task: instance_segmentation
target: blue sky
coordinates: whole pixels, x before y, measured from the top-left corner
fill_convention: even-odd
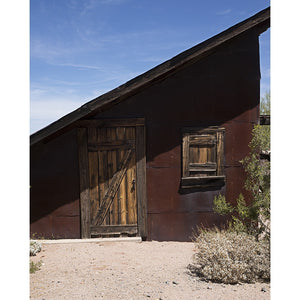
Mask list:
[[[187,49],[207,39],[269,6],[270,2],[266,0],[236,1],[231,0],[227,1],[214,0],[210,1],[138,0],[30,0],[30,132],[33,133],[96,97],[118,86]],[[260,40],[261,48],[261,91],[262,95],[270,89],[270,30],[262,34]]]

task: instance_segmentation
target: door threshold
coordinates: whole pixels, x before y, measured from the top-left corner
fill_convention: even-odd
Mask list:
[[[99,238],[79,239],[63,239],[39,240],[33,240],[31,241],[36,241],[41,243],[44,244],[59,244],[78,243],[86,243],[113,242],[138,242],[138,243],[142,242],[142,238],[140,237],[117,237],[115,238]]]

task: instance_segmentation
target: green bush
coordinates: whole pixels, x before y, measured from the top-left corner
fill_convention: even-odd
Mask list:
[[[252,139],[249,145],[250,149],[249,153],[241,162],[247,176],[244,186],[245,189],[250,192],[251,196],[247,204],[242,193],[236,200],[236,204],[233,205],[226,201],[225,196],[220,194],[215,197],[213,209],[217,214],[230,216],[229,226],[227,230],[199,230],[194,238],[198,252],[194,256],[193,263],[189,265],[190,271],[204,280],[216,282],[233,284],[238,283],[253,283],[259,281],[270,281],[270,275],[270,165],[270,161],[260,159],[260,154],[270,154],[270,126],[265,126],[255,125],[252,134]],[[270,94],[266,92],[266,97],[262,99],[261,106],[261,114],[270,114]]]
[[[245,232],[254,235],[257,239],[263,237],[269,239],[270,235],[269,221],[270,219],[270,161],[260,159],[260,154],[268,152],[270,148],[270,126],[265,126],[255,125],[252,134],[252,139],[249,145],[250,149],[250,153],[241,161],[243,167],[247,175],[244,186],[246,190],[251,193],[252,198],[249,204],[247,205],[243,195],[241,193],[236,201],[236,205],[234,207],[226,201],[225,196],[221,195],[216,196],[214,200],[214,206],[213,208],[216,213],[223,215],[227,215],[231,214],[231,222],[229,222],[229,227],[238,232]]]
[[[270,244],[268,240],[257,241],[254,236],[244,233],[238,233],[233,231],[213,229],[214,230],[202,230],[198,232],[195,240],[197,251],[193,259],[193,263],[188,266],[189,270],[194,274],[198,276],[203,280],[221,283],[231,284],[242,283],[267,282],[270,280]]]
[[[39,270],[40,270],[41,264],[42,266],[42,261],[35,262],[31,261],[30,262],[30,274],[34,273]]]

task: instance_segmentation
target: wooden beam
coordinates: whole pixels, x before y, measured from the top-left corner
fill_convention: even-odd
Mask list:
[[[138,232],[138,228],[137,224],[132,224],[134,225],[109,225],[95,226],[91,226],[91,235],[104,234],[130,234],[130,235],[139,233]]]
[[[119,140],[115,141],[111,141],[94,143],[88,143],[88,150],[91,151],[101,151],[105,150],[122,149],[130,149],[128,148],[134,149],[135,147],[135,140]]]
[[[136,170],[137,176],[136,180],[137,206],[137,214],[139,233],[144,241],[147,237],[147,204],[146,181],[146,156],[145,149],[146,145],[145,138],[145,127],[136,127]]]
[[[76,124],[79,127],[113,127],[132,126],[144,126],[145,122],[145,118],[129,118],[127,119],[101,119],[83,120],[77,121]]]
[[[189,138],[189,144],[190,146],[194,145],[196,146],[200,145],[205,146],[214,146],[216,143],[216,137],[213,135],[206,135],[203,134],[199,135],[190,135]]]
[[[189,163],[189,171],[192,172],[204,172],[202,171],[209,172],[216,172],[217,168],[217,164],[212,162],[208,162],[206,163]]]
[[[225,176],[204,176],[202,177],[185,177],[181,178],[181,187],[185,189],[186,188],[201,188],[211,186],[221,186],[225,184]]]
[[[219,176],[223,176],[224,174],[224,140],[225,130],[221,130],[217,132],[217,175]]]
[[[189,136],[187,133],[183,133],[182,148],[182,176],[184,177],[188,177],[189,175]]]
[[[87,138],[87,130],[84,128],[77,129],[78,153],[79,166],[80,186],[80,201],[81,223],[81,238],[90,238],[90,202],[89,179],[89,165],[88,161]]]

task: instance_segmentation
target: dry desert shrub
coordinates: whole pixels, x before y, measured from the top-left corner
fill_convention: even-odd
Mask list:
[[[194,256],[194,262],[188,266],[190,271],[198,276],[203,280],[229,284],[244,283],[265,282],[270,280],[270,242],[265,240],[257,241],[253,236],[243,233],[232,232],[223,230],[214,229],[212,230],[200,230],[195,239],[197,252]]]
[[[36,254],[36,253],[40,252],[42,247],[40,242],[36,241],[30,241],[30,256],[35,256]]]

